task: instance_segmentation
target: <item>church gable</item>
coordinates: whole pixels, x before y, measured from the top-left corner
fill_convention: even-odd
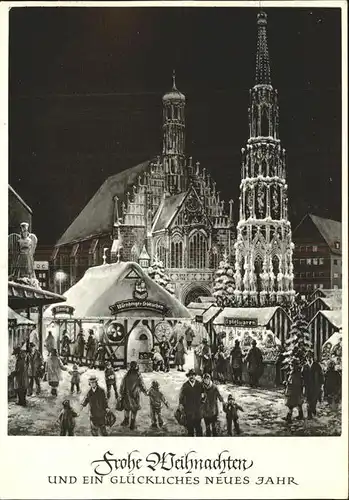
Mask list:
[[[174,217],[169,225],[169,229],[170,228],[185,226],[199,226],[201,225],[207,227],[212,226],[211,221],[203,204],[200,199],[193,185],[188,191],[179,208],[175,217]]]

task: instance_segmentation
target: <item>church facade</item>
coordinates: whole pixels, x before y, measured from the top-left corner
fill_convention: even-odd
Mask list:
[[[267,15],[261,11],[257,17],[257,48],[255,85],[250,91],[249,126],[250,135],[246,148],[242,148],[242,156],[239,221],[237,227],[237,240],[235,244],[235,297],[237,305],[261,306],[279,304],[286,305],[292,303],[295,293],[293,289],[293,269],[292,258],[294,246],[291,233],[291,226],[288,220],[288,188],[286,180],[286,152],[281,146],[279,135],[279,117],[278,94],[272,85],[267,39]]]
[[[162,261],[166,272],[174,284],[176,297],[186,305],[201,295],[210,295],[213,276],[224,251],[232,255],[234,244],[234,233],[231,200],[228,211],[216,188],[216,184],[207,171],[185,154],[185,96],[177,89],[174,74],[172,89],[162,97],[163,109],[163,128],[162,153],[157,157],[108,178],[57,242],[52,257],[53,272],[60,277],[64,276],[64,282],[59,284],[55,280],[55,287],[63,286],[63,291],[78,281],[89,267],[100,265],[104,262],[114,262],[118,260],[138,262],[142,267],[147,267],[157,260]]]

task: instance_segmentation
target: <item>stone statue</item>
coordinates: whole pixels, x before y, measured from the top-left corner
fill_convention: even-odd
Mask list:
[[[34,255],[37,244],[37,236],[29,232],[29,224],[23,221],[20,225],[20,234],[13,233],[8,236],[9,266],[9,278],[18,282],[39,288],[39,283],[36,277],[34,269]]]

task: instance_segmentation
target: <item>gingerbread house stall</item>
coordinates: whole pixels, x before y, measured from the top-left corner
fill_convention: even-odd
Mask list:
[[[65,293],[66,301],[65,306],[70,307],[72,314],[58,315],[54,305],[46,310],[44,315],[46,334],[50,330],[59,343],[64,329],[71,342],[71,361],[73,361],[78,332],[82,330],[87,341],[87,331],[92,330],[97,341],[102,343],[106,350],[106,359],[110,359],[114,366],[125,367],[132,361],[137,361],[142,371],[151,370],[152,349],[162,338],[164,334],[169,339],[180,330],[184,331],[193,321],[189,311],[175,297],[149,277],[145,271],[135,262],[121,262],[89,268],[82,279]]]

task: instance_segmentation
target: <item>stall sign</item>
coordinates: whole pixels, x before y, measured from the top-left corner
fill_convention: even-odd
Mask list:
[[[58,314],[66,314],[72,316],[74,313],[74,307],[66,305],[62,305],[60,306],[56,306],[52,308],[52,312],[55,317]]]
[[[142,300],[128,299],[130,300],[121,301],[109,306],[109,308],[112,314],[115,315],[121,312],[137,309],[145,309],[153,312],[157,312],[164,315],[168,310],[167,306],[159,302],[151,300]]]
[[[258,322],[257,318],[229,318],[225,317],[224,320],[224,325],[226,326],[239,327],[256,327],[258,326]]]

